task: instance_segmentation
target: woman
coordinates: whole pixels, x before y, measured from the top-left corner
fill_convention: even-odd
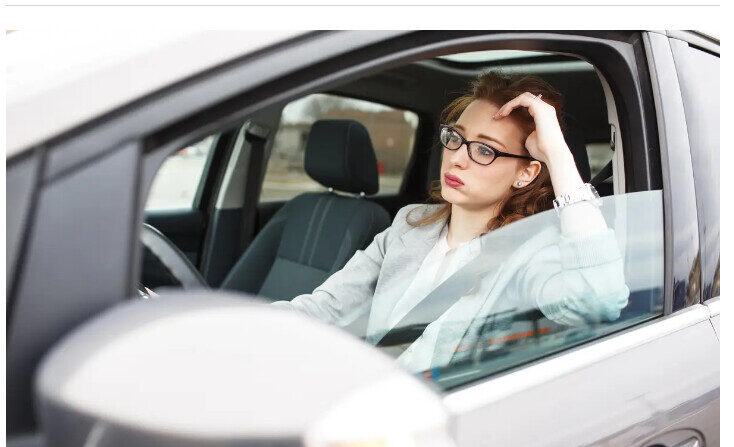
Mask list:
[[[345,325],[356,310],[369,305],[366,341],[376,344],[393,328],[401,323],[437,286],[480,254],[480,236],[523,218],[552,207],[557,196],[561,223],[561,235],[546,230],[518,243],[511,256],[501,259],[501,266],[482,278],[479,286],[451,304],[397,360],[415,372],[446,364],[454,358],[459,346],[475,343],[478,332],[469,328],[500,309],[533,307],[558,324],[573,325],[617,319],[630,293],[624,282],[621,257],[612,231],[608,229],[588,186],[583,183],[559,125],[561,95],[543,80],[532,76],[508,76],[489,72],[476,78],[470,92],[448,105],[440,135],[443,150],[440,182],[430,193],[439,204],[406,206],[399,211],[390,227],[378,235],[364,251],[358,251],[345,266],[310,294],[299,295],[290,302],[278,302],[327,323]]]

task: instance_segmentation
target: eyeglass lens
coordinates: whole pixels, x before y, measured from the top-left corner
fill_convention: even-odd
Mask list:
[[[479,142],[471,142],[469,145],[469,154],[471,159],[476,162],[484,165],[489,164],[495,159],[495,153],[492,148]],[[458,150],[465,141],[463,137],[456,131],[448,127],[441,128],[440,138],[442,145],[449,150]]]

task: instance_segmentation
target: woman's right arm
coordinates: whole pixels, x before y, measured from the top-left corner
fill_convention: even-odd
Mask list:
[[[311,317],[330,324],[337,324],[345,317],[372,299],[388,243],[388,237],[391,226],[375,236],[367,249],[357,251],[341,270],[334,273],[311,293],[299,295],[290,301],[279,301],[272,304],[280,307],[284,307],[299,311]]]

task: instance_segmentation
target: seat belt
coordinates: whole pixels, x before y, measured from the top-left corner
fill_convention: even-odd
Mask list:
[[[592,186],[596,187],[603,182],[609,178],[613,176],[613,161],[610,160],[589,182]]]
[[[250,244],[254,236],[256,221],[256,210],[261,188],[261,175],[263,172],[263,162],[265,154],[265,146],[270,132],[268,128],[251,121],[245,133],[245,139],[250,145],[250,155],[246,177],[244,202],[243,200],[244,225],[241,248],[243,252]]]
[[[527,233],[516,231],[503,236],[492,236],[492,249],[481,249],[481,253],[468,264],[452,275],[439,285],[414,307],[391,329],[375,339],[368,336],[367,340],[379,347],[386,347],[411,343],[419,338],[430,323],[436,320],[461,298],[465,296],[475,288],[484,276],[494,273],[514,250],[522,245],[527,239]],[[486,237],[480,240],[482,247],[486,241]]]

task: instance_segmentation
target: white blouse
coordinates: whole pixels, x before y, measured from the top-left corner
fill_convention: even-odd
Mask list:
[[[448,224],[444,224],[436,243],[423,261],[417,273],[403,295],[398,300],[389,318],[389,329],[393,328],[407,313],[429,295],[440,284],[479,255],[481,251],[481,245],[479,237],[463,243],[452,249],[447,242]],[[421,371],[429,368],[433,354],[427,350],[416,351],[414,342],[409,348],[398,356],[397,362],[410,370]],[[435,346],[436,330],[422,335],[424,345]]]
[[[439,285],[454,273],[480,254],[481,248],[479,237],[463,243],[452,249],[447,242],[448,225],[444,224],[443,228],[434,246],[423,261],[417,273],[403,295],[398,300],[389,318],[389,329],[393,328],[407,313],[424,299]]]

